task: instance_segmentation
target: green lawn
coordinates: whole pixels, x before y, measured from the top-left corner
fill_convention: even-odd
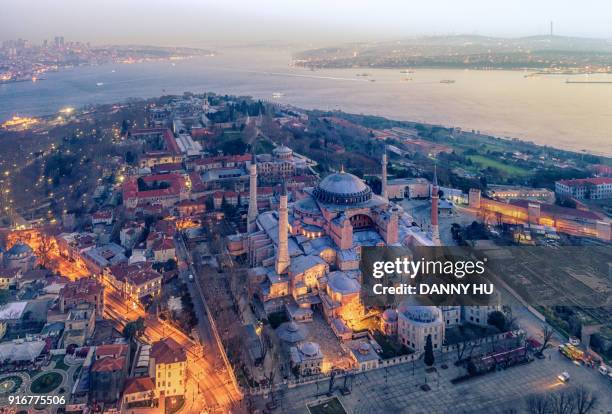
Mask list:
[[[481,165],[483,168],[490,167],[496,168],[508,174],[512,175],[516,175],[523,176],[529,174],[529,171],[519,167],[502,163],[502,162],[480,155],[469,155],[468,158],[473,162]]]
[[[35,394],[46,394],[52,391],[59,386],[62,382],[62,376],[55,372],[48,372],[36,378],[32,383],[30,387],[31,392]]]
[[[340,402],[337,397],[331,399],[322,403],[316,405],[308,406],[308,409],[311,414],[345,414],[347,413]]]

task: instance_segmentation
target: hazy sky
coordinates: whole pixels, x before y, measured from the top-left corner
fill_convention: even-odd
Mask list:
[[[67,39],[89,41],[96,43],[127,43],[204,46],[276,40],[280,41],[321,44],[355,40],[393,39],[404,36],[463,33],[508,36],[519,36],[548,33],[550,20],[554,21],[556,34],[612,38],[612,0],[339,0],[260,0],[242,1],[218,0],[0,0],[0,39],[23,38],[39,41],[61,34]]]

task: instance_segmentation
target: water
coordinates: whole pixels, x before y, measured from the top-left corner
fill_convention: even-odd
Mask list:
[[[92,103],[109,103],[122,101],[130,97],[153,97],[168,93],[174,94],[186,91],[246,95],[295,105],[302,108],[340,109],[350,112],[379,115],[402,120],[411,120],[477,130],[499,136],[520,138],[551,146],[612,156],[612,84],[565,84],[566,75],[525,78],[521,71],[485,71],[418,69],[414,74],[404,74],[394,69],[335,69],[314,71],[289,66],[291,53],[287,50],[229,49],[221,55],[173,62],[156,62],[128,65],[113,64],[95,67],[84,67],[47,74],[44,81],[0,85],[0,120],[15,115],[39,115],[53,113],[65,106],[80,106]],[[612,80],[612,75],[597,75],[589,79]],[[282,97],[272,99],[273,92],[283,93]],[[456,80],[451,84],[439,83],[444,79]],[[588,79],[581,75],[571,79],[582,80]],[[364,72],[371,75],[366,77],[355,76]]]

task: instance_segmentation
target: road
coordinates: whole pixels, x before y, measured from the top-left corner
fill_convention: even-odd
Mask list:
[[[243,412],[242,398],[233,385],[232,379],[228,370],[232,367],[227,367],[223,359],[206,311],[206,303],[197,277],[189,281],[189,274],[197,275],[191,256],[181,237],[176,237],[177,254],[180,260],[188,264],[188,269],[180,272],[180,278],[186,282],[193,302],[198,321],[197,330],[204,352],[207,363],[206,369],[198,371],[196,376],[200,389],[212,397],[206,399],[208,407],[215,409],[221,412]]]

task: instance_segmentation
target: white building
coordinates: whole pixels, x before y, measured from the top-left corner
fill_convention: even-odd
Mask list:
[[[430,335],[434,351],[441,347],[444,339],[445,329],[445,325],[441,309],[434,306],[410,306],[406,301],[398,307],[398,338],[402,344],[413,349],[417,352],[424,351],[427,338]]]
[[[595,178],[591,178],[568,180],[562,180],[555,182],[555,192],[558,196],[565,197],[570,197],[578,199],[607,199],[612,198],[612,177],[597,177]]]

